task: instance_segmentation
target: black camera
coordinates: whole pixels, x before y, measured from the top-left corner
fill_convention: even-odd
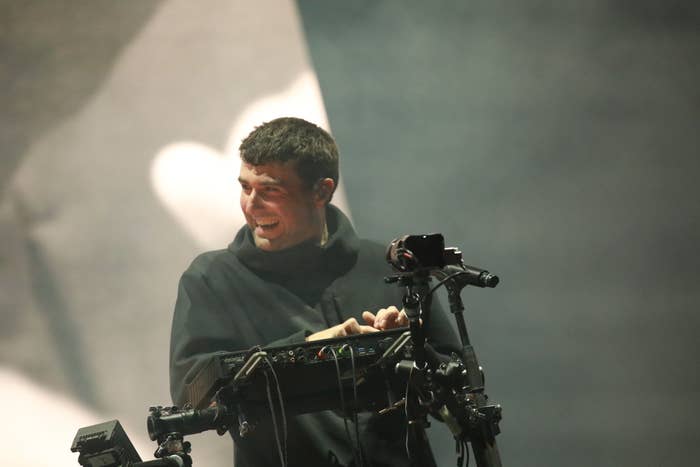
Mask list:
[[[455,248],[445,248],[444,236],[439,233],[427,234],[407,235],[393,240],[389,245],[386,252],[386,261],[400,272],[411,272],[421,270],[441,269],[447,265],[461,265],[461,253]]]
[[[141,462],[141,458],[132,444],[118,420],[114,420],[78,429],[71,447],[71,452],[80,452],[78,460],[83,467],[119,467],[126,466]]]
[[[395,269],[401,273],[429,273],[435,275],[439,280],[445,279],[449,274],[458,283],[463,285],[471,285],[479,287],[495,287],[499,282],[498,276],[492,274],[487,270],[464,264],[461,251],[455,247],[445,248],[443,235],[439,233],[431,234],[408,235],[392,240],[386,251],[386,260]]]

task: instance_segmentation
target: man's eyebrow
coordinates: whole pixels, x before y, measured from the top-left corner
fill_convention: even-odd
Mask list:
[[[259,182],[259,185],[266,186],[278,186],[283,185],[281,181],[276,179],[270,178],[271,179],[266,179]],[[248,184],[249,182],[241,177],[239,177],[238,180],[241,184]]]

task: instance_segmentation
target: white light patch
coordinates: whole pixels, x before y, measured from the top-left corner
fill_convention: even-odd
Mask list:
[[[70,449],[73,439],[79,428],[104,422],[114,418],[101,416],[75,401],[37,385],[30,380],[8,368],[0,367],[0,387],[2,391],[4,421],[0,426],[0,438],[4,446],[11,447],[3,450],[3,465],[15,467],[74,467],[78,465],[78,453],[72,453]],[[122,422],[122,425],[140,456],[149,456],[155,446],[141,442],[141,431],[135,432]]]
[[[284,91],[257,100],[244,109],[231,127],[228,139],[223,152],[200,143],[183,141],[169,144],[157,153],[151,167],[151,183],[158,198],[181,226],[188,232],[201,248],[208,249],[222,248],[232,240],[235,233],[246,221],[239,207],[240,186],[237,181],[240,161],[238,151],[239,144],[256,126],[278,117],[289,116],[303,118],[329,130],[320,90],[314,74],[310,70],[303,73]],[[339,187],[334,196],[334,204],[350,215],[343,189]]]

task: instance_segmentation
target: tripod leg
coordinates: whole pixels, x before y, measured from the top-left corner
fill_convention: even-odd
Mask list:
[[[476,462],[477,467],[502,467],[500,456],[495,439],[492,439],[491,442],[486,442],[482,439],[476,439],[471,442],[472,449]]]

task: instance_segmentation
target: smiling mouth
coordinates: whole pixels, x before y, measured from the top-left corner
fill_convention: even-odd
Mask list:
[[[255,219],[255,226],[264,229],[269,229],[274,227],[278,225],[279,221],[275,219]]]

